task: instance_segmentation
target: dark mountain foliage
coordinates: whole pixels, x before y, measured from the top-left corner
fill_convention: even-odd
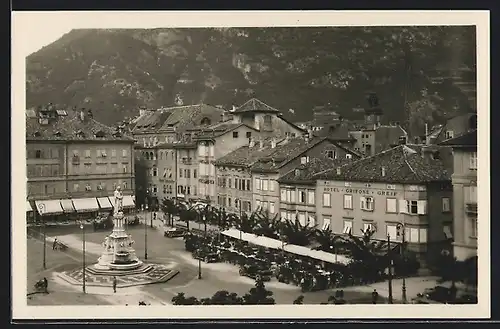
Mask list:
[[[260,28],[116,30],[74,30],[27,58],[27,107],[36,106],[50,102],[61,105],[93,108],[97,119],[107,124],[137,115],[139,106],[154,108],[182,103],[191,104],[202,102],[215,105],[239,105],[253,96],[283,111],[290,119],[299,121],[311,119],[313,106],[328,105],[348,119],[354,107],[366,107],[365,93],[369,91],[377,92],[387,120],[419,124],[424,120],[438,121],[453,112],[469,110],[467,100],[458,89],[446,84],[433,85],[428,77],[457,75],[475,67],[475,28],[458,27],[346,27],[324,28]],[[467,79],[474,79],[473,72]]]

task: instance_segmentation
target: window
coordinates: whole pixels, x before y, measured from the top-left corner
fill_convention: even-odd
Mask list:
[[[343,225],[343,229],[342,233],[345,234],[352,234],[353,223],[352,220],[344,220]]]
[[[127,165],[123,165],[122,170],[123,168],[123,173],[127,173],[128,171]]]
[[[269,190],[271,191],[275,191],[275,186],[274,188],[275,183],[274,185],[275,181],[273,180],[269,180]]]
[[[416,214],[421,215],[425,215],[427,210],[427,201],[423,200],[400,200],[400,209],[399,209],[401,213],[404,213],[416,215]]]
[[[241,179],[241,187],[240,189],[244,191],[245,189],[246,191],[245,183],[246,185],[246,181],[245,179]]]
[[[269,212],[270,214],[274,214],[275,212],[275,203],[273,202],[269,202]]]
[[[306,217],[304,213],[299,213],[297,218],[300,224],[304,226],[306,225]]]
[[[91,151],[89,150],[85,150],[85,156],[86,158],[90,158],[91,156]]]
[[[398,239],[397,232],[397,226],[393,224],[387,224],[386,228],[386,232],[387,234],[390,238],[390,240],[394,241]]]
[[[475,170],[477,170],[477,152],[471,152],[470,155],[470,164],[469,168]]]
[[[123,149],[122,152],[122,157],[127,157],[128,153],[126,149]]]
[[[446,239],[453,239],[452,229],[452,225],[443,225],[443,232]]]
[[[363,231],[366,232],[370,232],[374,231],[374,227],[372,223],[363,223]]]
[[[289,199],[291,203],[295,203],[296,201],[296,193],[295,189],[291,189],[293,190],[290,190],[290,199]]]
[[[197,178],[197,170],[195,169],[193,169],[193,178]]]
[[[323,193],[323,206],[326,207],[331,207],[331,197],[330,193]]]
[[[452,130],[448,130],[447,132],[446,130],[446,139],[450,139],[454,137],[454,132]]]
[[[246,132],[246,138],[251,138],[251,132]]]
[[[35,158],[39,159],[42,158],[42,151],[40,150],[36,150],[35,153]]]
[[[153,185],[152,189],[153,193],[157,193],[157,186],[155,185]]]
[[[328,150],[327,153],[327,157],[331,159],[336,159],[336,152],[333,150]]]
[[[331,221],[331,217],[329,216],[323,216],[323,224],[321,228],[321,230],[328,230],[330,226]]]
[[[301,158],[301,164],[307,164],[309,162],[309,158],[308,156],[304,156],[302,157]]]
[[[262,189],[263,191],[267,191],[268,189],[268,180],[266,179],[264,180],[262,180]]]
[[[185,173],[185,177],[188,178],[192,177],[191,176],[190,173],[190,169],[186,169]]]
[[[475,238],[477,238],[478,226],[478,224],[477,217],[472,217],[469,219],[470,223],[470,237]]]
[[[260,190],[260,179],[258,178],[256,178],[255,181],[256,190]]]
[[[389,213],[397,213],[397,199],[393,198],[387,198],[386,201],[386,212]]]
[[[283,187],[280,191],[280,195],[281,195],[280,199],[282,202],[286,202],[287,200],[287,193],[286,189],[283,189]]]
[[[353,209],[352,199],[352,195],[344,195],[343,198],[344,205],[344,209]]]
[[[352,154],[347,153],[346,155],[346,159],[352,159]]]
[[[232,133],[233,137],[234,138],[238,138],[238,131],[235,131]]]
[[[299,190],[298,193],[298,202],[301,203],[305,203],[306,201],[306,192],[303,190]]]
[[[258,210],[259,209],[261,205],[261,201],[260,200],[256,200],[255,210]]]
[[[231,188],[232,188],[232,179],[230,178],[228,178],[228,187]]]
[[[405,239],[407,242],[414,243],[426,243],[427,241],[427,228],[406,227],[405,230]]]
[[[308,191],[307,202],[309,204],[315,204],[315,191],[311,190]]]
[[[449,212],[451,211],[450,202],[450,198],[448,197],[443,197],[442,200],[442,212]]]
[[[427,233],[427,228],[420,228],[419,231],[419,235],[420,243],[427,243],[427,237],[428,231]]]
[[[179,177],[182,178],[183,176],[183,169],[179,169]]]
[[[373,211],[374,209],[374,199],[371,197],[361,197],[360,200],[360,207],[362,210],[369,211]]]
[[[284,221],[287,219],[287,213],[284,211],[282,211],[280,215],[281,216],[281,220]]]
[[[246,183],[247,191],[249,191],[251,190],[250,182],[250,179],[247,179],[247,185]]]
[[[79,184],[75,183],[74,185],[73,183],[73,191],[75,191],[75,192],[79,191]]]

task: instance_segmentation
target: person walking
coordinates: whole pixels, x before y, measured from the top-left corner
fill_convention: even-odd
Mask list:
[[[372,304],[377,304],[378,299],[379,295],[377,291],[376,290],[375,288],[374,291],[372,293]]]
[[[48,279],[47,281],[46,277],[43,278],[44,285],[44,289],[45,293],[48,293]]]
[[[117,280],[115,275],[113,278],[113,290],[115,294],[116,292],[117,284]]]
[[[56,250],[57,245],[58,241],[56,237],[53,242],[52,249],[55,250]]]

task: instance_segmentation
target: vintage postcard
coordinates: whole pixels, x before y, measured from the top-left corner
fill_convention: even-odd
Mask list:
[[[13,12],[12,128],[12,245],[13,319],[254,319],[485,318],[490,316],[489,190],[489,13],[485,11],[328,11],[194,12]]]

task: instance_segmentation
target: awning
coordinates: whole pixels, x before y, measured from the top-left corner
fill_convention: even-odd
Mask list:
[[[26,212],[30,212],[33,211],[33,210],[30,203],[28,202],[30,201],[26,201]]]
[[[296,245],[292,245],[288,244],[289,245],[285,245],[284,250],[288,252],[307,257],[323,261],[330,263],[341,263],[345,264],[349,263],[350,259],[343,255],[329,253],[322,251],[316,250],[312,250],[306,247]]]
[[[68,199],[63,199],[61,200],[60,201],[61,205],[64,212],[65,213],[71,213],[75,212],[75,209],[73,205],[72,200]]]
[[[122,203],[123,208],[135,208],[134,196],[129,195],[125,195],[124,197],[123,195],[123,205]]]
[[[100,208],[103,209],[109,209],[113,208],[113,207],[108,197],[100,197],[98,198],[97,199],[98,203]]]
[[[35,204],[38,211],[40,215],[51,215],[62,214],[63,210],[61,206],[60,200],[43,200],[39,201],[35,201]]]
[[[231,228],[220,233],[222,234],[236,239],[240,239],[249,243],[260,246],[272,249],[281,249],[283,243],[279,240],[274,239],[262,236],[259,236],[245,232],[241,232],[237,229]]]
[[[77,212],[90,212],[97,211],[99,210],[99,206],[96,198],[81,198],[79,199],[73,199],[73,204]]]

